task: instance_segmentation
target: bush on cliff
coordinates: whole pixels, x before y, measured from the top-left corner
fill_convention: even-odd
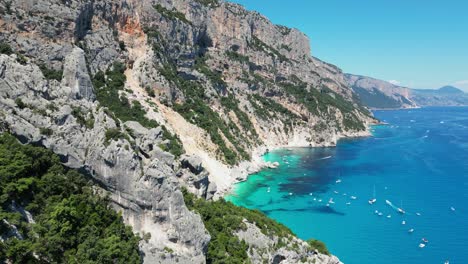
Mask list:
[[[17,263],[141,263],[138,246],[139,238],[134,235],[130,227],[124,225],[121,216],[110,208],[108,199],[97,195],[94,187],[83,175],[74,170],[68,169],[61,165],[59,157],[50,151],[43,148],[25,145],[21,145],[14,137],[8,134],[1,134],[0,139],[0,212],[0,234],[5,240],[0,243],[0,263],[6,262]],[[35,222],[31,221],[23,209],[30,212]]]

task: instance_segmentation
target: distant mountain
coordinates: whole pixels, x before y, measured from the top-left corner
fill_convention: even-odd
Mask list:
[[[468,105],[468,95],[461,90],[453,86],[445,86],[438,89],[413,89],[395,85],[389,82],[369,77],[349,74],[345,74],[345,78],[349,85],[358,96],[363,104],[370,108],[377,109],[390,109],[409,108],[431,106],[461,106]]]
[[[388,82],[364,76],[345,74],[345,77],[348,84],[359,97],[362,103],[368,107],[373,108],[385,109],[406,108],[412,108],[417,107],[417,104],[410,99],[411,90],[405,87],[401,87]]]

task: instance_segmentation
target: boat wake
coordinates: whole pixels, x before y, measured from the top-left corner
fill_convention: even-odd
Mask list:
[[[319,160],[323,160],[331,158],[333,156],[327,156],[322,158],[316,159]]]

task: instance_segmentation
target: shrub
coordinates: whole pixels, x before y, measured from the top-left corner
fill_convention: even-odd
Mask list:
[[[62,79],[63,71],[61,70],[56,70],[48,68],[45,64],[40,64],[39,67],[42,72],[44,76],[47,80],[55,80],[59,81]]]
[[[15,100],[15,104],[19,107],[17,108],[23,109],[27,107],[28,107],[28,105],[24,103],[21,99],[22,98],[16,98]]]
[[[193,25],[192,24],[187,18],[186,18],[184,14],[178,11],[174,8],[171,10],[168,9],[159,4],[157,4],[153,6],[160,14],[169,19],[174,20],[179,20],[187,24]]]
[[[53,134],[53,130],[49,128],[40,128],[40,133],[43,135],[51,136]]]
[[[307,242],[312,248],[317,250],[321,253],[323,254],[330,255],[330,253],[327,248],[325,244],[322,242],[318,240],[312,239],[308,240],[307,241]]]
[[[10,55],[14,53],[11,47],[8,43],[4,42],[0,42],[0,54],[3,54]]]

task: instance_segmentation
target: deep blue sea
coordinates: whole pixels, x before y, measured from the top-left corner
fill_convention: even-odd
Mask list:
[[[448,260],[452,263],[468,263],[468,107],[447,108],[443,107],[374,112],[375,116],[389,125],[373,126],[372,137],[340,141],[335,148],[295,148],[273,151],[263,156],[266,161],[279,161],[280,167],[276,169],[268,169],[250,176],[247,181],[237,184],[233,192],[225,198],[240,206],[258,209],[287,226],[302,239],[316,238],[325,242],[331,252],[339,257],[345,264],[443,263]],[[374,185],[377,203],[370,205],[367,201],[374,196]],[[422,238],[429,240],[424,248],[419,248]],[[407,212],[403,215],[396,211],[397,206]],[[385,200],[389,200],[396,208],[387,205]],[[382,212],[382,216],[376,215],[375,210]],[[328,203],[331,197],[335,203]],[[415,229],[409,234],[408,229]]]

